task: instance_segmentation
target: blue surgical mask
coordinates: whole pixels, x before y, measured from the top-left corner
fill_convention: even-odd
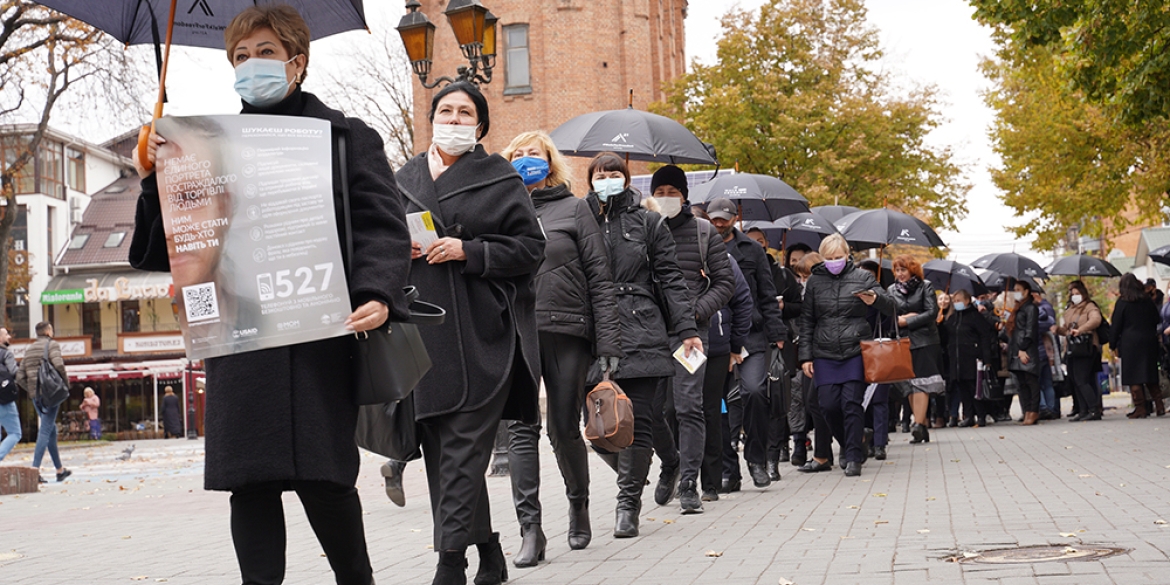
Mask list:
[[[244,101],[256,107],[265,107],[273,105],[284,99],[288,94],[290,85],[285,70],[285,65],[297,57],[286,61],[257,58],[250,58],[239,65],[235,69],[236,80],[234,88]]]
[[[838,275],[843,271],[848,261],[848,257],[835,260],[825,260],[824,264],[826,268],[831,274]]]
[[[597,179],[593,180],[592,184],[594,191],[602,202],[606,202],[608,199],[625,191],[625,178],[607,178],[605,179]]]
[[[526,157],[528,156],[512,160],[513,167],[517,170],[526,186],[531,186],[545,179],[549,175],[550,169],[548,161],[535,157]]]
[[[960,302],[955,302],[953,305],[955,310],[958,311],[962,311],[966,310],[967,306],[966,303]]]

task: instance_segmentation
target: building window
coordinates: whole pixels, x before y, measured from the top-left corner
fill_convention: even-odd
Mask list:
[[[92,337],[92,349],[101,349],[102,334],[101,313],[101,303],[95,302],[91,302],[82,304],[82,335]]]
[[[527,24],[517,24],[504,26],[504,36],[506,49],[505,56],[505,84],[504,95],[514,95],[531,93],[529,38],[529,28]]]
[[[67,249],[76,250],[81,249],[85,246],[89,239],[91,234],[77,234],[73,236]]]
[[[121,301],[122,321],[121,319],[122,332],[138,332],[140,329],[140,312],[138,300]]]
[[[2,161],[6,169],[10,166],[27,150],[29,140],[28,136],[7,136],[0,139],[0,147],[3,151]],[[15,176],[14,185],[16,194],[30,194],[36,192],[35,173],[36,161],[34,157],[29,160]]]
[[[120,246],[127,232],[113,232],[108,235],[107,239],[102,247],[109,248],[114,248]]]
[[[39,192],[52,197],[64,200],[65,196],[64,181],[63,148],[61,144],[46,140],[42,145],[38,163]]]
[[[82,192],[86,192],[85,181],[85,155],[83,151],[67,147],[65,151],[66,157],[66,182],[69,188],[75,191]]]
[[[56,209],[52,206],[48,206],[46,215],[47,219],[47,230],[46,235],[48,247],[48,255],[50,274],[53,267],[53,260],[57,251],[55,245],[54,230],[56,218]]]

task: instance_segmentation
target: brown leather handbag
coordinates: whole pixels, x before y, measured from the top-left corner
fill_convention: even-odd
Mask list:
[[[634,437],[634,416],[632,403],[628,397],[606,372],[602,382],[587,394],[586,400],[587,416],[584,435],[596,448],[609,453],[616,453],[631,445]]]
[[[879,339],[861,341],[861,348],[864,365],[865,382],[870,383],[889,383],[905,381],[915,378],[911,352],[911,342],[909,338],[898,338],[897,319],[895,314],[895,339],[880,338],[881,332],[879,323]]]

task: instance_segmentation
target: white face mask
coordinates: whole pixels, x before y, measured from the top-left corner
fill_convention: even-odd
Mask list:
[[[682,211],[682,200],[677,197],[653,197],[660,207],[660,213],[667,218],[674,218]]]
[[[1079,304],[1083,301],[1083,296],[1079,295],[1073,295],[1070,297],[1071,301],[1074,305]]]
[[[1023,301],[1025,297],[1025,293],[1017,291],[1013,291],[1012,296],[1013,300],[1017,302]]]
[[[432,143],[445,153],[452,156],[460,156],[473,149],[478,141],[477,136],[478,126],[447,124],[441,124],[435,123],[433,127]]]

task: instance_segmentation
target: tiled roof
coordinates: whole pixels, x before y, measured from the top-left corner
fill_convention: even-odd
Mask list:
[[[1141,235],[1147,246],[1147,250],[1155,250],[1163,246],[1170,245],[1170,227],[1154,227],[1142,229]]]
[[[66,250],[58,262],[58,266],[68,266],[110,263],[127,263],[130,243],[133,235],[135,210],[140,188],[140,179],[133,175],[116,180],[94,195],[84,213],[82,222],[74,228],[69,241],[65,243]],[[124,233],[120,243],[112,247],[106,247],[110,233]],[[70,248],[79,235],[89,235],[83,246],[77,249]]]

